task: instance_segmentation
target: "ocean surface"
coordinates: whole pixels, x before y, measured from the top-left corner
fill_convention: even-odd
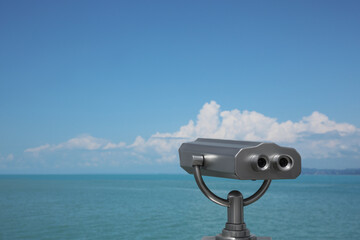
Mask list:
[[[0,180],[0,239],[87,239],[162,240],[166,239],[177,240],[199,240],[203,237],[220,233],[226,221],[226,208],[215,204],[202,195],[191,175],[1,175]],[[260,200],[245,208],[245,221],[252,234],[259,236],[270,236],[275,240],[307,239],[360,239],[360,176],[310,176],[304,175],[295,180],[281,180],[273,181],[267,193]],[[240,190],[245,197],[251,195],[261,185],[261,181],[246,181],[230,180],[207,177],[204,181],[215,193],[225,198],[229,191],[235,189]]]

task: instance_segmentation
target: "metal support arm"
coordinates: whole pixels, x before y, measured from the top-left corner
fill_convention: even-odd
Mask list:
[[[255,236],[250,234],[250,231],[246,227],[244,220],[244,212],[243,207],[253,203],[262,197],[270,186],[271,180],[265,180],[258,190],[254,194],[244,200],[242,194],[238,191],[232,191],[228,194],[227,199],[220,198],[211,191],[206,185],[203,180],[201,172],[201,167],[204,166],[204,160],[205,160],[203,156],[193,156],[194,177],[199,188],[206,197],[217,204],[227,207],[228,220],[222,232],[215,237],[206,237],[202,240],[254,240],[266,239],[268,240],[272,238],[259,238]]]
[[[194,161],[194,165],[193,166],[195,171],[194,172],[194,176],[197,184],[199,188],[207,198],[208,198],[215,203],[225,207],[229,207],[230,205],[229,201],[220,197],[219,197],[212,192],[206,185],[203,180],[201,173],[200,167],[202,166],[201,162],[197,161],[198,162]],[[263,196],[269,187],[271,183],[271,180],[264,180],[263,184],[260,187],[257,192],[256,192],[252,195],[249,197],[244,199],[243,201],[245,206],[252,204]]]
[[[205,196],[215,203],[225,207],[229,207],[230,205],[229,201],[220,197],[219,197],[212,192],[206,185],[203,180],[200,169],[200,166],[194,166],[195,170],[194,175],[196,182],[199,188]]]

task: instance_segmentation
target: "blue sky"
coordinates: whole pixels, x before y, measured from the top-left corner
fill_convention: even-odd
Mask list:
[[[181,141],[189,141],[197,137],[210,137],[274,141],[282,145],[297,147],[302,156],[305,167],[339,168],[360,167],[360,98],[359,94],[360,86],[360,5],[358,1],[313,1],[0,1],[0,173],[181,173],[175,151]]]

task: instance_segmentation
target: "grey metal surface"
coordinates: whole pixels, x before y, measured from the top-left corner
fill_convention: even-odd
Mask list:
[[[272,238],[270,237],[257,237],[253,238],[253,240],[272,240]],[[203,240],[217,240],[216,236],[206,236],[201,239]],[[233,240],[231,239],[236,240],[236,238],[235,238],[227,238],[231,240]]]
[[[245,206],[249,205],[253,203],[262,197],[268,189],[270,185],[272,180],[264,180],[263,184],[260,187],[257,192],[256,192],[252,195],[244,200],[244,206]]]
[[[203,161],[199,161],[197,158],[195,161],[194,159],[194,177],[197,184],[199,188],[205,196],[211,200],[212,201],[220,205],[225,207],[229,207],[230,206],[229,201],[220,197],[216,195],[208,188],[203,180],[201,170],[200,170],[202,165],[204,164]],[[260,187],[254,194],[247,198],[243,200],[244,202],[244,206],[246,206],[252,203],[253,203],[262,197],[268,189],[271,183],[271,180],[264,180],[263,184]]]
[[[227,208],[228,216],[227,224],[235,225],[240,224],[244,224],[244,210],[243,212],[244,203],[242,194],[238,191],[231,191],[228,195],[228,197],[229,207]]]
[[[179,149],[180,163],[181,167],[189,173],[193,175],[194,171],[193,165],[193,156],[204,156],[205,163],[201,170],[202,175],[247,180],[287,179],[292,179],[297,177],[301,171],[301,158],[299,154],[294,148],[282,147],[274,143],[257,142],[210,139],[200,138],[192,142],[183,143]]]
[[[204,195],[212,201],[227,208],[228,219],[222,232],[216,236],[211,236],[203,237],[202,240],[271,240],[271,237],[257,237],[251,234],[244,221],[244,206],[254,203],[263,196],[270,186],[272,179],[288,179],[295,178],[301,173],[301,158],[298,152],[294,148],[281,147],[273,143],[208,139],[200,138],[193,142],[183,143],[179,149],[180,163],[181,167],[194,176],[197,185]],[[245,199],[239,191],[231,191],[228,195],[226,200],[214,194],[206,185],[203,180],[202,175],[229,178],[248,180],[265,180],[256,193]]]
[[[270,237],[266,237],[250,236],[253,238],[249,238],[247,239],[256,240],[272,240],[272,238]],[[219,240],[218,236],[206,236],[201,239],[203,240]],[[235,239],[237,238],[224,238],[222,239],[229,240],[239,240],[239,238]],[[240,239],[243,240],[245,239]]]
[[[219,197],[216,195],[210,190],[208,188],[204,182],[201,176],[200,170],[200,166],[194,166],[195,170],[194,176],[197,184],[200,190],[201,190],[204,195],[212,201],[222,206],[227,207],[229,206],[229,201],[220,197]]]
[[[220,198],[209,190],[202,178],[201,172],[201,168],[205,163],[205,159],[200,156],[193,156],[193,161],[194,175],[196,182],[198,186],[205,196],[209,198],[212,201],[220,205],[227,207],[227,211],[228,219],[224,229],[223,229],[221,233],[214,237],[208,237],[209,239],[220,240],[254,240],[259,239],[255,236],[250,234],[250,230],[246,228],[246,225],[244,221],[244,212],[245,200],[247,206],[262,197],[263,195],[269,187],[271,180],[265,180],[257,192],[250,197],[244,200],[242,194],[238,191],[232,191],[228,194],[227,199]]]

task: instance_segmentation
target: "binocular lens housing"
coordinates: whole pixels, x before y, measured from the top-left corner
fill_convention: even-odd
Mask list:
[[[267,169],[268,162],[267,159],[266,159],[262,157],[258,159],[257,164],[259,168],[259,169],[263,170]]]
[[[267,156],[263,155],[259,155],[261,156],[254,156],[252,162],[252,166],[255,171],[265,171],[269,169],[270,163],[270,162]]]
[[[238,141],[200,138],[192,142],[183,143],[179,149],[180,161],[181,167],[189,173],[194,174],[193,164],[194,156],[201,156],[201,159],[204,159],[204,164],[201,169],[202,175],[207,176],[230,178],[245,180],[287,179],[293,179],[299,176],[301,172],[301,156],[294,148],[282,147],[274,143],[264,142]]]
[[[293,166],[293,160],[290,156],[286,155],[276,155],[272,157],[271,158],[271,162],[275,169],[282,171],[289,171]],[[270,166],[271,165],[268,157],[264,155],[259,155],[261,156],[253,156],[252,162],[252,166],[255,171],[264,171],[269,170]]]
[[[275,167],[279,170],[283,171],[287,171],[291,169],[292,168],[294,164],[293,160],[290,156],[286,155],[279,155],[274,157],[274,161]]]

